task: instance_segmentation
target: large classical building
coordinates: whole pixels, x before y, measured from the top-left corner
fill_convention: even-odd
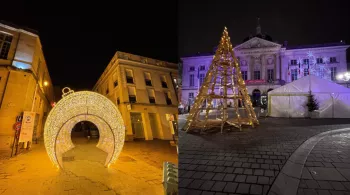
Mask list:
[[[172,140],[176,134],[178,110],[177,111],[178,101],[176,91],[178,72],[178,65],[176,64],[153,59],[127,53],[117,51],[105,70],[95,85],[93,90],[107,97],[117,105],[122,115],[126,128],[126,140],[142,139],[149,140],[157,139],[168,140]]]
[[[271,90],[310,74],[316,75],[323,78],[337,82],[341,82],[336,80],[336,75],[347,71],[346,49],[350,46],[341,41],[337,43],[326,44],[295,46],[297,47],[289,46],[286,41],[283,45],[277,43],[272,40],[271,36],[262,34],[260,25],[258,23],[256,35],[245,38],[242,43],[234,47],[234,52],[240,63],[243,78],[247,86],[248,91],[252,98],[254,105],[259,105],[263,103],[261,96]],[[191,56],[182,57],[183,68],[181,92],[181,104],[186,107],[192,105],[212,61],[214,53],[208,53],[206,54],[199,54]],[[220,94],[220,88],[216,89]]]
[[[34,138],[40,138],[43,134],[43,128],[46,117],[51,108],[51,103],[54,101],[53,88],[43,52],[41,43],[39,37],[36,32],[27,29],[25,30],[8,24],[0,23],[0,150],[8,150],[12,144],[15,132],[13,126],[16,121],[17,116],[19,116],[25,111],[31,111],[36,112],[34,131]]]

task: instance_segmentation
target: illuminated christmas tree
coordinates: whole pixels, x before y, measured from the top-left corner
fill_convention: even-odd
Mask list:
[[[207,72],[204,80],[190,112],[183,130],[189,132],[197,130],[197,131],[204,132],[214,128],[221,127],[221,131],[222,133],[225,126],[233,126],[242,129],[242,125],[254,126],[255,124],[259,124],[255,113],[243,79],[238,61],[234,54],[233,49],[226,26],[225,28],[220,43],[216,51],[211,64]]]

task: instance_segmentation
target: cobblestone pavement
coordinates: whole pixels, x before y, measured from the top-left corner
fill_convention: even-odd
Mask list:
[[[74,157],[74,161],[64,161],[64,172],[54,168],[47,155],[42,141],[37,145],[34,144],[30,152],[25,154],[21,154],[13,158],[5,160],[0,160],[0,195],[29,194],[75,194],[163,194],[162,177],[162,165],[163,161],[169,161],[177,164],[177,156],[175,147],[170,146],[169,141],[160,141],[126,142],[121,154],[116,163],[108,168],[103,167],[102,162],[104,161],[105,153],[95,147],[96,141],[91,141],[84,145],[81,140],[75,144],[76,148],[66,153],[66,157]],[[157,150],[152,149],[157,148]]]
[[[329,195],[342,194],[350,194],[350,133],[344,133],[335,135],[328,136],[323,139],[317,144],[309,155],[303,169],[302,175],[298,190],[298,195],[319,194]]]
[[[350,121],[339,119],[324,119],[320,120],[310,119],[287,119],[265,118],[260,120],[260,126],[254,129],[246,129],[241,132],[233,132],[202,135],[188,134],[182,131],[179,134],[179,181],[180,194],[267,194],[276,177],[291,154],[305,141],[309,138],[322,132],[334,129],[349,127]],[[183,125],[185,121],[183,117],[180,117],[179,126]]]

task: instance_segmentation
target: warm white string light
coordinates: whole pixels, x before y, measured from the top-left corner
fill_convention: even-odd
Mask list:
[[[207,128],[219,125],[221,126],[221,133],[226,123],[239,128],[240,130],[242,125],[250,125],[254,127],[254,125],[259,123],[250,100],[245,83],[243,79],[238,61],[234,54],[232,44],[230,43],[230,39],[226,26],[225,28],[220,43],[216,51],[208,71],[190,112],[185,125],[183,129],[188,132],[194,129],[200,129],[204,132]],[[220,112],[221,116],[213,120],[209,120],[209,111],[212,110],[212,102],[214,98],[220,100],[221,104],[218,108]],[[228,119],[228,99],[233,100],[233,108],[236,115],[236,119]],[[223,94],[217,95],[215,93],[215,87],[217,87],[217,78],[222,78],[218,84],[222,90]],[[239,112],[238,101],[243,103],[243,108],[246,112],[246,116],[241,116]],[[204,120],[201,119],[200,114],[203,105],[207,100],[207,104]],[[234,94],[228,94],[229,89]]]
[[[97,147],[108,153],[105,166],[108,166],[116,161],[123,147],[125,139],[125,126],[121,115],[119,111],[112,101],[98,93],[87,91],[74,92],[70,91],[63,95],[63,97],[50,112],[45,123],[44,134],[44,139],[46,150],[50,159],[57,168],[62,167],[62,154],[67,151],[73,148],[74,146],[71,140],[71,130],[79,121],[89,121],[95,124],[99,130],[100,134],[100,138]]]

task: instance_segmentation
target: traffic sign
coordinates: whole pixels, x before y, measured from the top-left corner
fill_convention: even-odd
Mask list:
[[[16,122],[14,125],[14,130],[19,131],[21,128],[21,122]]]

